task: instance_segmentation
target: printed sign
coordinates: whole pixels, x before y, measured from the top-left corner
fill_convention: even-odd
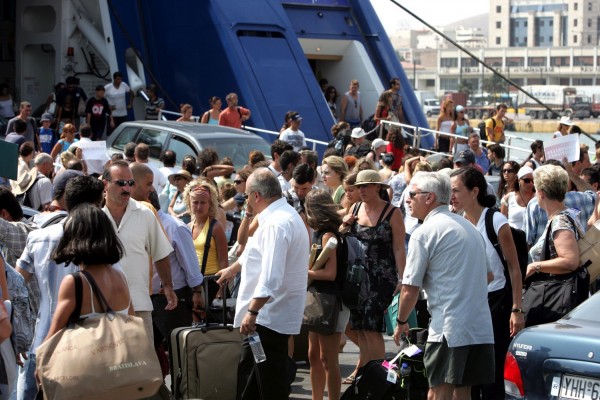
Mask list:
[[[554,138],[544,143],[544,152],[546,160],[552,159],[562,161],[566,157],[569,162],[579,161],[580,153],[579,134],[572,134],[570,135],[562,136],[558,138]]]
[[[87,141],[83,142],[79,141],[76,145],[83,150],[83,160],[100,160],[104,161],[108,159],[106,148],[106,141]]]

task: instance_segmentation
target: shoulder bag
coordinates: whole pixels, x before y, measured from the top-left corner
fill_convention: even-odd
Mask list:
[[[138,399],[151,397],[158,391],[162,383],[162,373],[155,351],[146,334],[142,319],[138,317],[116,313],[110,308],[91,275],[87,271],[83,271],[104,311],[101,315],[79,319],[82,299],[82,279],[80,274],[73,274],[76,285],[76,308],[68,326],[62,329],[37,348],[37,371],[45,399],[91,399],[95,400]]]
[[[526,326],[530,326],[557,321],[586,299],[589,295],[590,276],[587,270],[587,266],[584,264],[574,271],[566,274],[554,274],[538,273],[526,280],[526,287],[523,299],[523,308],[525,312],[525,318]],[[550,251],[549,243],[551,239],[551,227],[552,221],[550,221],[546,229],[544,253],[545,259],[548,259]],[[578,233],[580,240],[583,236],[575,222],[571,217],[566,214]]]

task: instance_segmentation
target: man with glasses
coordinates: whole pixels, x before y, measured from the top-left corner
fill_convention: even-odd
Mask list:
[[[151,264],[153,261],[160,279],[161,286],[167,300],[166,310],[174,310],[177,305],[177,298],[174,289],[171,274],[170,263],[168,257],[173,249],[160,224],[152,211],[131,198],[132,188],[135,184],[132,172],[127,162],[123,160],[118,160],[112,162],[105,170],[102,178],[105,188],[105,205],[103,209],[111,221],[126,251],[120,262],[126,275],[136,316],[143,318],[148,337],[153,342],[153,331],[151,314],[153,307],[149,292]]]
[[[345,93],[341,100],[341,107],[339,120],[340,122],[345,121],[350,125],[350,128],[360,127],[363,119],[363,113],[361,101],[361,96],[359,90],[359,80],[351,80],[349,91]]]
[[[441,399],[457,398],[464,399],[470,398],[471,386],[490,383],[494,381],[494,341],[490,311],[487,301],[487,284],[491,270],[485,256],[485,242],[475,227],[463,217],[450,212],[448,208],[451,192],[450,179],[444,174],[429,172],[417,172],[412,179],[407,202],[410,214],[414,217],[423,220],[423,224],[413,233],[409,244],[396,328],[394,332],[394,340],[399,346],[402,333],[408,334],[408,318],[417,301],[421,286],[427,295],[431,319],[428,338],[423,359],[430,388],[430,398]]]

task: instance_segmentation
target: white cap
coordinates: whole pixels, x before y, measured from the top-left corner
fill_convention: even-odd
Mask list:
[[[563,125],[570,126],[574,125],[573,124],[572,120],[568,117],[566,116],[564,116],[560,118],[559,123]]]
[[[362,128],[358,127],[356,129],[355,127],[352,131],[351,137],[354,138],[358,138],[356,139],[366,136],[366,132]]]
[[[372,149],[376,149],[382,146],[386,146],[390,143],[389,142],[379,138],[376,139],[372,141]]]
[[[533,174],[533,172],[534,172],[532,168],[527,166],[526,166],[519,168],[517,175],[518,179],[520,179],[529,174]]]

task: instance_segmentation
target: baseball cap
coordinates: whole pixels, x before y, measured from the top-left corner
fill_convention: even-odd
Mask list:
[[[352,130],[352,132],[351,137],[357,139],[366,136],[366,133],[363,128],[357,127]]]
[[[560,118],[559,123],[563,125],[570,126],[574,125],[573,124],[572,120],[568,117],[566,116],[564,116]]]
[[[295,113],[297,114],[293,114],[290,118],[291,121],[302,121],[302,119],[303,119],[299,113]]]
[[[453,161],[457,164],[467,165],[476,163],[475,162],[475,157],[472,151],[467,149],[459,153],[459,156]]]
[[[464,111],[464,107],[462,105],[458,105],[457,107],[456,105],[455,111],[458,112]]]
[[[66,187],[68,181],[72,178],[78,176],[83,176],[83,172],[76,170],[65,170],[56,176],[53,182],[53,187],[54,191],[64,191]]]
[[[372,148],[375,149],[376,149],[382,146],[386,146],[390,143],[389,142],[379,138],[376,139],[372,141]]]
[[[48,121],[53,121],[54,118],[52,114],[48,113],[43,113],[40,120],[41,122]]]
[[[519,168],[517,175],[518,179],[520,179],[529,174],[533,174],[533,169],[530,167],[526,166]]]

